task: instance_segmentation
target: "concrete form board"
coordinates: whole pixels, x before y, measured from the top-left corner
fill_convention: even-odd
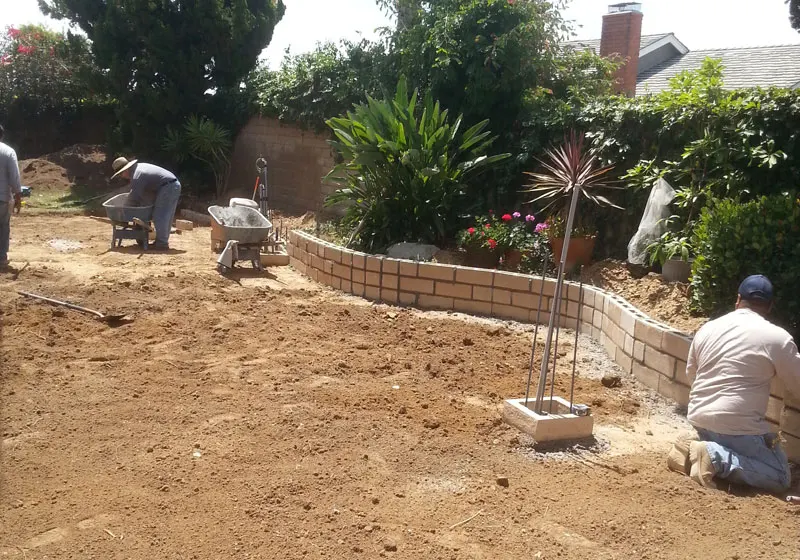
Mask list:
[[[593,416],[577,416],[567,412],[570,404],[564,398],[554,397],[553,401],[558,413],[548,414],[538,414],[532,410],[535,400],[529,399],[527,408],[525,404],[525,399],[509,399],[504,402],[503,415],[505,422],[528,434],[537,442],[577,440],[591,437],[593,433]],[[543,411],[548,411],[551,400],[546,396],[543,402]]]

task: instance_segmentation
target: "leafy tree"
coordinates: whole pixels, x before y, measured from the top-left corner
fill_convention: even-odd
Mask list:
[[[800,31],[800,0],[786,0],[789,5],[790,13],[790,21],[793,28]]]
[[[42,11],[52,17],[69,19],[83,30],[91,41],[96,61],[104,73],[106,87],[119,103],[118,121],[126,128],[120,131],[124,141],[132,140],[135,148],[143,150],[153,146],[153,138],[161,134],[166,125],[182,123],[189,114],[203,114],[212,93],[223,94],[238,91],[245,76],[255,67],[258,56],[269,43],[275,26],[285,13],[283,0],[162,0],[38,0]]]

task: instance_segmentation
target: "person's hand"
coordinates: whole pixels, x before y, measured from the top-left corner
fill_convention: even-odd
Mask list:
[[[18,215],[20,213],[22,205],[22,197],[20,193],[15,193],[14,196],[14,209]]]

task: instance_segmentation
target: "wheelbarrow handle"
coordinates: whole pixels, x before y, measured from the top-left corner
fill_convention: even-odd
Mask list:
[[[56,305],[61,306],[78,311],[94,315],[101,319],[105,319],[105,315],[98,311],[86,308],[70,303],[57,300],[47,297],[23,291],[18,291],[19,294],[26,297],[43,301]]]

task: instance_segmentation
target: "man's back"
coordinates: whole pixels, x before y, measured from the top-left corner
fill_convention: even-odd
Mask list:
[[[11,147],[4,143],[0,142],[0,202],[9,202],[13,197],[13,193],[20,191],[20,179],[18,163],[16,153]]]
[[[687,374],[694,379],[690,395],[688,420],[696,427],[727,435],[760,435],[770,432],[765,416],[769,398],[771,378],[777,373],[791,389],[797,388],[800,377],[800,357],[791,336],[784,330],[772,324],[756,312],[744,307],[710,322],[700,329],[693,341],[687,365]]]

